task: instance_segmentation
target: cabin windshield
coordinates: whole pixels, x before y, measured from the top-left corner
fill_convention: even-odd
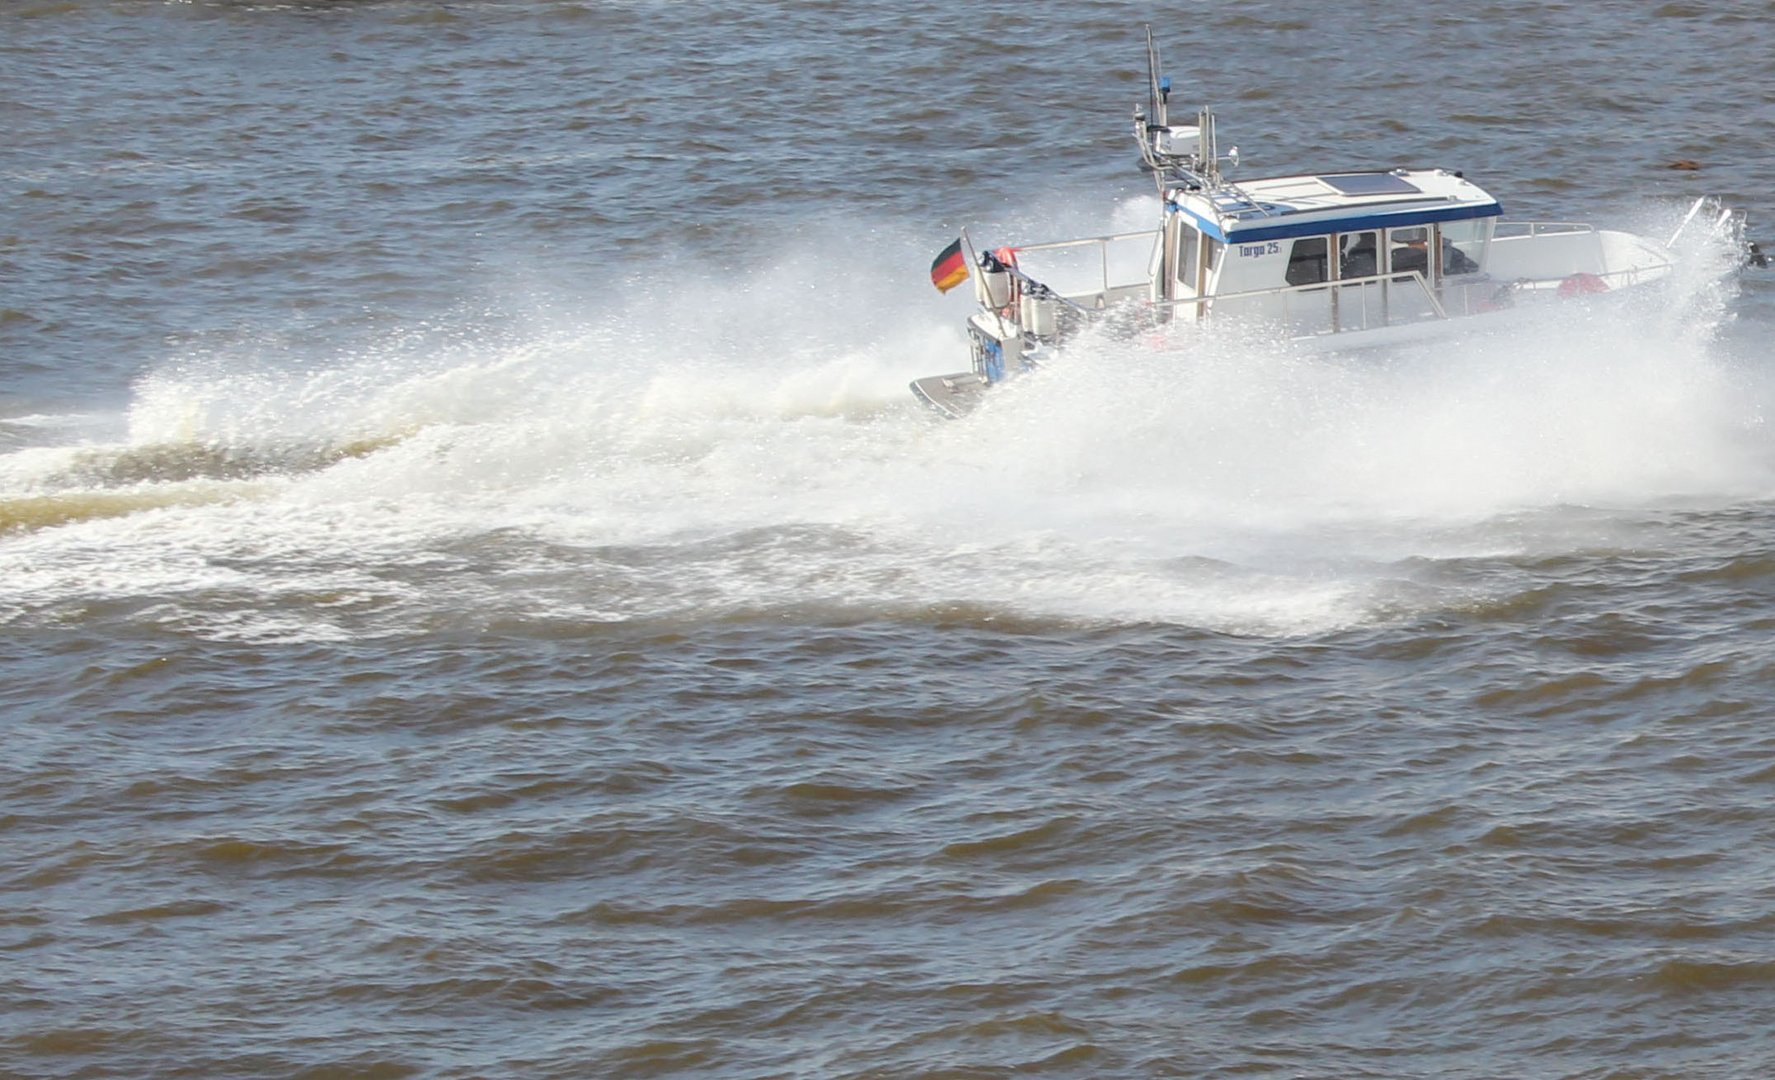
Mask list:
[[[1486,264],[1486,256],[1494,225],[1494,218],[1482,218],[1444,224],[1441,228],[1442,237],[1443,271],[1447,276],[1482,272]]]

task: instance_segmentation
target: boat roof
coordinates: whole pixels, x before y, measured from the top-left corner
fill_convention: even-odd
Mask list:
[[[1212,188],[1173,187],[1166,191],[1166,208],[1189,215],[1204,234],[1227,243],[1240,243],[1500,216],[1502,208],[1494,198],[1456,172],[1440,169],[1395,169],[1390,171],[1342,172],[1275,177],[1220,184]]]

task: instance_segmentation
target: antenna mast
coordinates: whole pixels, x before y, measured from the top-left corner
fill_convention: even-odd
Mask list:
[[[1225,182],[1219,170],[1214,116],[1208,107],[1200,109],[1195,127],[1172,127],[1169,121],[1168,108],[1172,80],[1162,73],[1160,51],[1149,24],[1146,29],[1149,76],[1149,101],[1146,108],[1135,107],[1135,132],[1146,166],[1152,170],[1162,193],[1170,183],[1196,189],[1218,190]]]

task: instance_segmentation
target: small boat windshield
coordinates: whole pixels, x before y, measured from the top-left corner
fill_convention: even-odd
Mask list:
[[[1441,228],[1443,248],[1443,274],[1448,275],[1460,275],[1480,272],[1485,268],[1487,251],[1495,222],[1493,218],[1487,218],[1446,223]]]

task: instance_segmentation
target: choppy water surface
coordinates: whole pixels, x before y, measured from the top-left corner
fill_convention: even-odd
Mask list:
[[[996,243],[1143,227],[1154,211],[1125,129],[1142,84],[1140,23],[1154,20],[1187,102],[1212,99],[1251,171],[1412,163],[1463,169],[1518,215],[1662,230],[1691,196],[1713,190],[1775,225],[1775,7],[1765,4],[1280,5],[678,3],[25,0],[0,8],[0,374],[0,716],[0,1076],[1395,1076],[1752,1077],[1775,1070],[1775,708],[1775,454],[1771,279],[1685,286],[1658,310],[1589,309],[1391,357],[1316,359],[1230,336],[1173,348],[1103,341],[958,425],[920,414],[905,381],[961,366],[965,299],[931,292],[923,268],[963,224]]]

